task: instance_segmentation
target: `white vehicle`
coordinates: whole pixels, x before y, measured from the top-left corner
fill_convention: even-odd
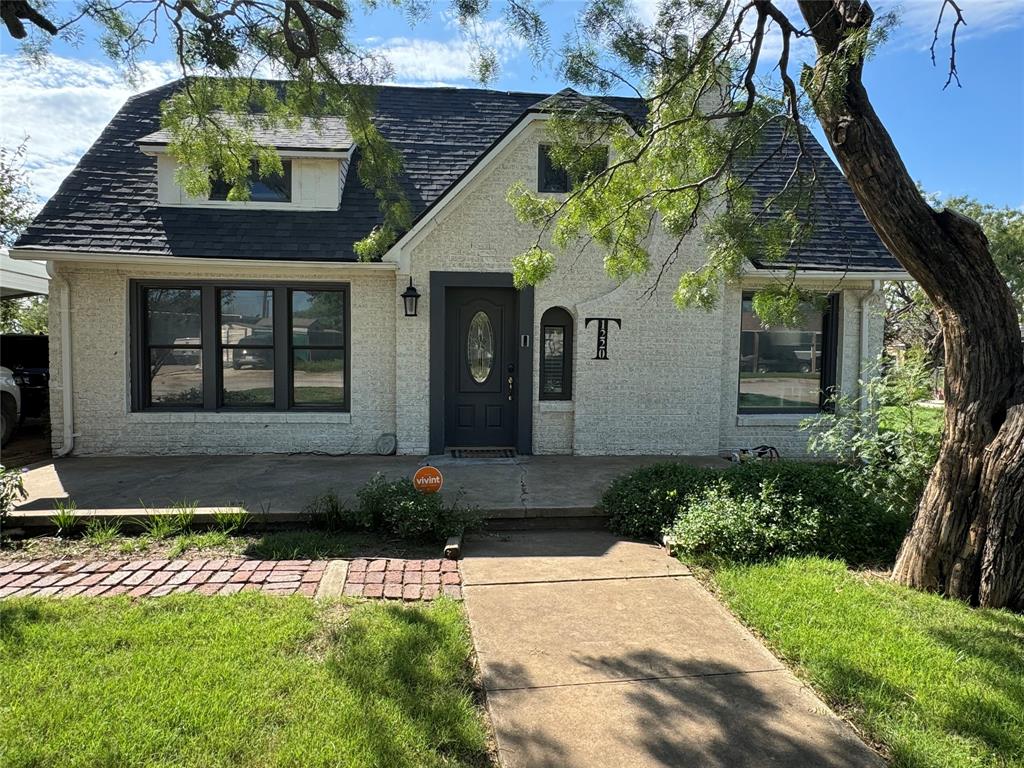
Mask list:
[[[0,410],[2,410],[2,434],[0,434],[0,445],[6,445],[13,435],[20,421],[21,411],[21,394],[12,371],[5,367],[0,367]]]

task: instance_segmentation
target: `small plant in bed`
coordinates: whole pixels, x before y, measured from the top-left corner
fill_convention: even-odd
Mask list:
[[[457,500],[447,506],[441,494],[424,494],[415,489],[408,480],[390,480],[378,474],[358,491],[357,497],[361,520],[372,520],[374,528],[407,539],[442,541],[449,536],[458,535],[479,524],[481,517],[478,510],[461,506]]]
[[[84,538],[90,545],[101,547],[109,545],[115,541],[122,533],[122,524],[119,518],[111,518],[95,517],[86,521],[84,528]]]
[[[8,517],[13,508],[14,504],[27,498],[27,494],[24,484],[22,470],[8,468],[0,464],[0,535],[6,526]]]
[[[65,501],[60,500],[54,501],[55,512],[50,519],[51,523],[57,530],[57,536],[65,538],[71,536],[79,526],[80,520],[76,504],[73,500],[69,499]]]
[[[252,517],[244,507],[239,505],[234,507],[228,508],[218,509],[213,512],[213,522],[216,529],[226,534],[235,534],[240,533],[246,529],[252,521]]]

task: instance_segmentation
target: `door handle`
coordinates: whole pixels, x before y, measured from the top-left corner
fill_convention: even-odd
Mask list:
[[[508,400],[511,401],[513,400],[513,392],[514,380],[513,376],[509,375],[507,379],[508,389]]]

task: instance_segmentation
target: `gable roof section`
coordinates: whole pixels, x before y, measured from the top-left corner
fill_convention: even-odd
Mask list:
[[[159,106],[179,85],[171,83],[128,100],[18,241],[17,248],[36,247],[87,252],[135,253],[196,258],[326,261],[357,261],[353,245],[383,220],[377,200],[352,171],[347,174],[339,211],[252,210],[161,206],[157,205],[156,159],[141,152],[138,141],[159,132]],[[378,89],[375,122],[382,134],[403,156],[404,168],[399,181],[410,202],[414,219],[422,219],[471,169],[487,161],[490,152],[526,115],[592,99],[567,90],[554,95],[469,89],[384,87]],[[823,226],[795,255],[802,269],[900,270],[876,237],[841,174],[816,142],[812,144],[824,162],[820,176],[828,184],[831,209],[857,238],[847,240],[848,248]],[[601,97],[600,103],[636,122],[643,120],[643,103],[635,98]],[[761,195],[789,173],[781,154],[763,167],[766,176],[751,182]]]

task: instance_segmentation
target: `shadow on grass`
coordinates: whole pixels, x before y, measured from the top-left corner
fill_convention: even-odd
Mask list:
[[[365,604],[353,610],[327,658],[327,670],[358,693],[364,705],[363,714],[367,722],[366,731],[374,735],[374,746],[381,765],[398,765],[403,755],[395,743],[396,714],[400,722],[414,724],[423,731],[432,747],[462,764],[488,766],[486,733],[476,709],[470,660],[471,646],[459,605],[446,600],[440,600],[428,607],[411,607],[390,603]]]
[[[263,534],[246,546],[242,553],[246,557],[269,560],[288,559],[310,559],[315,560],[350,557],[358,545],[358,534],[349,535],[315,530],[288,531],[272,532]]]

